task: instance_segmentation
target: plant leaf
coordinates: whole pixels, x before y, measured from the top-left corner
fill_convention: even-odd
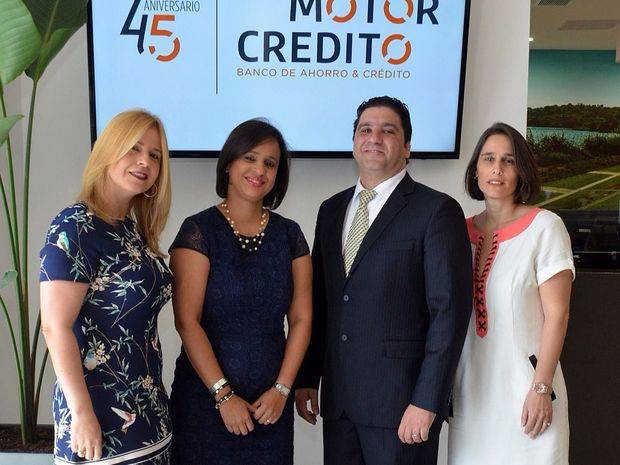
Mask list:
[[[29,11],[21,0],[0,0],[0,82],[4,87],[23,72],[35,59],[38,55],[41,43],[40,35]]]
[[[5,272],[1,280],[0,281],[0,290],[4,288],[12,282],[14,281],[17,276],[17,271],[12,269],[5,271]]]
[[[42,41],[39,55],[26,71],[27,75],[35,81],[39,80],[48,65],[75,32],[86,23],[87,15],[87,6],[88,0],[22,0],[29,10],[40,34]]]
[[[4,118],[0,118],[0,145],[1,147],[8,138],[11,129],[24,115],[12,115]]]

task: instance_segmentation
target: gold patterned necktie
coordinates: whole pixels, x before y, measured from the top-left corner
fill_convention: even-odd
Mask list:
[[[348,233],[343,254],[345,270],[345,275],[348,276],[352,265],[362,242],[369,228],[369,216],[367,204],[376,197],[377,193],[373,190],[362,190],[359,194],[359,204],[350,229]]]

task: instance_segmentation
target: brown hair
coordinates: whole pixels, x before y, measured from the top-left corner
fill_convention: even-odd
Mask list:
[[[513,149],[518,177],[517,185],[514,194],[515,203],[530,203],[537,197],[540,191],[540,181],[536,158],[531,148],[524,137],[513,127],[505,123],[497,122],[483,132],[479,139],[466,169],[465,176],[465,188],[470,197],[476,200],[484,200],[484,195],[478,185],[476,174],[477,163],[484,144],[490,136],[497,135],[503,135],[507,137],[511,143]]]

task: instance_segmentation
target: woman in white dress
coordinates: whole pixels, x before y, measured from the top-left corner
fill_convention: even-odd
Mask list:
[[[449,465],[568,465],[568,445],[569,435],[567,393],[559,362],[568,322],[570,293],[574,272],[570,240],[561,219],[552,212],[528,205],[537,196],[540,186],[535,159],[525,139],[513,127],[497,122],[483,133],[467,168],[465,179],[466,188],[471,198],[485,201],[485,211],[467,220],[474,259],[474,311],[456,376],[453,394],[453,415],[449,424]]]

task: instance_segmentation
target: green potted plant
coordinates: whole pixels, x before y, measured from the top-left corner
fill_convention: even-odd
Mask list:
[[[38,439],[37,425],[39,400],[43,375],[48,357],[47,350],[39,361],[37,355],[40,331],[40,316],[31,307],[30,290],[28,285],[29,257],[28,243],[30,172],[32,139],[34,134],[37,87],[48,65],[71,37],[86,21],[88,0],[0,0],[0,201],[2,209],[2,247],[9,247],[10,263],[2,263],[0,267],[0,308],[11,345],[11,354],[15,363],[19,403],[21,444],[24,451],[32,450]],[[29,110],[27,115],[26,144],[23,153],[15,153],[11,145],[11,130],[24,115],[11,113],[6,107],[4,93],[7,85],[23,73],[32,81],[32,87]],[[0,427],[0,434],[5,440],[8,434],[8,427]],[[11,465],[20,462],[16,455],[9,458]],[[21,172],[15,169],[18,162],[24,164]],[[0,450],[0,465],[2,460],[3,446]],[[48,444],[47,463],[51,451]],[[31,322],[36,319],[35,326],[31,329]],[[34,463],[31,458],[27,463]]]

